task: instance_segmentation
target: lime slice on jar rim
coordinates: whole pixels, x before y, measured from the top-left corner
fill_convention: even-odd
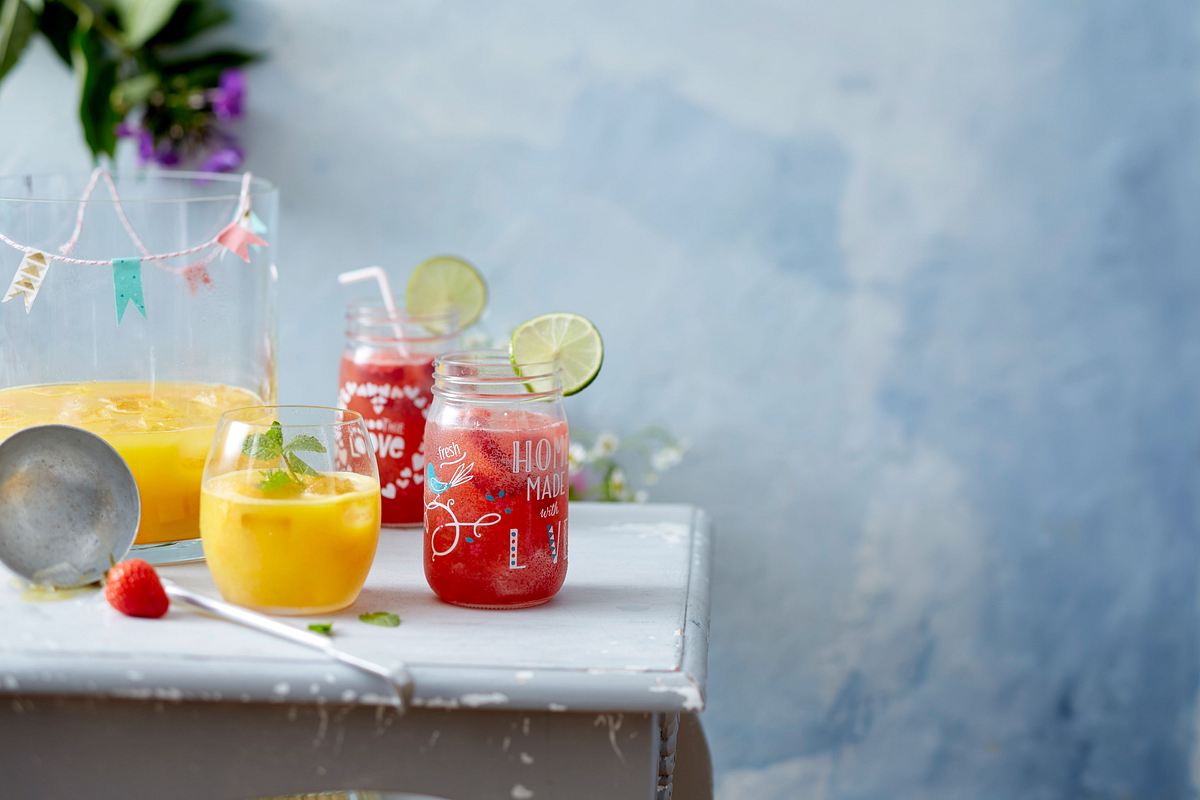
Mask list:
[[[564,396],[574,395],[590,385],[599,373],[603,362],[603,343],[599,331],[589,319],[577,314],[565,312],[556,312],[538,316],[519,325],[513,333],[510,343],[510,359],[519,374],[519,364],[557,362],[561,371]]]
[[[438,255],[424,261],[412,271],[406,287],[405,304],[408,315],[416,317],[435,317],[442,314],[446,320],[428,319],[421,323],[434,334],[446,335],[466,329],[478,321],[487,305],[488,293],[486,282],[479,270],[463,259],[447,255]]]

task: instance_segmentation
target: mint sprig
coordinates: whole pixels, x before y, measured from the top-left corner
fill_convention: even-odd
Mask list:
[[[262,479],[259,484],[259,489],[266,492],[277,491],[294,485],[294,480],[288,473],[282,470],[273,469],[262,471]]]
[[[306,434],[301,434],[292,438],[287,444],[286,449],[293,452],[306,452],[325,453],[326,449],[319,439],[313,436]]]
[[[285,443],[281,423],[274,421],[265,432],[248,435],[243,443],[242,454],[259,461],[279,461],[279,467],[263,470],[259,489],[265,492],[278,491],[289,488],[306,486],[305,478],[320,475],[317,471],[296,453],[301,452],[326,453],[327,449],[316,437],[301,433]]]
[[[332,636],[333,624],[331,621],[326,623],[308,623],[307,630],[327,636]]]
[[[359,620],[365,623],[385,627],[398,627],[401,622],[400,617],[394,613],[382,611],[364,613],[359,615]]]
[[[257,460],[272,460],[280,457],[283,450],[283,439],[282,426],[278,421],[274,421],[271,426],[266,432],[247,436],[243,443],[242,453]]]

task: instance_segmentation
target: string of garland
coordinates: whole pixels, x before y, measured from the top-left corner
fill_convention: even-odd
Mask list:
[[[217,257],[231,251],[248,264],[250,260],[250,248],[267,246],[268,242],[260,236],[268,230],[252,209],[250,187],[253,179],[249,171],[243,174],[237,206],[230,222],[210,238],[196,245],[177,251],[153,253],[148,250],[127,216],[116,185],[108,169],[98,168],[91,175],[78,203],[75,226],[70,237],[55,253],[18,242],[0,232],[0,242],[24,254],[3,299],[3,304],[18,298],[23,299],[26,313],[30,312],[52,263],[59,262],[81,266],[107,267],[112,270],[118,323],[122,320],[128,306],[131,302],[145,319],[146,313],[141,271],[143,264],[184,277],[193,294],[200,286],[212,286],[212,281],[207,268]],[[105,182],[118,218],[139,255],[104,259],[81,259],[71,255],[81,235],[91,195],[101,181]],[[164,262],[202,253],[202,257],[182,267],[174,267]]]

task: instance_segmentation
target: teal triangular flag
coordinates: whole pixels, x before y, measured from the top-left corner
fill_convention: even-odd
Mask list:
[[[141,262],[139,258],[122,258],[113,260],[113,274],[116,306],[118,320],[120,324],[129,302],[133,302],[143,317],[146,317],[142,283]]]
[[[265,234],[268,229],[267,227],[256,214],[253,210],[248,211],[249,217],[249,226],[252,232],[259,235]]]

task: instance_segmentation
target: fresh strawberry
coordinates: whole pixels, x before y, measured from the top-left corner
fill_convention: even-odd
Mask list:
[[[169,600],[153,567],[142,559],[133,559],[120,562],[112,567],[107,574],[105,588],[105,596],[111,606],[125,615],[138,617],[159,618],[166,614],[169,606]]]

